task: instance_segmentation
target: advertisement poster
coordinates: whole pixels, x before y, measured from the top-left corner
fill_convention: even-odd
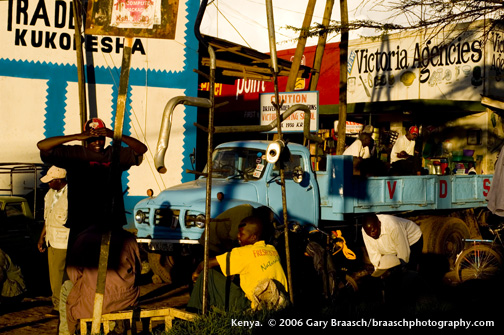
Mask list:
[[[111,20],[111,26],[122,28],[139,28],[152,29],[155,24],[161,24],[161,0],[114,0],[113,2]]]

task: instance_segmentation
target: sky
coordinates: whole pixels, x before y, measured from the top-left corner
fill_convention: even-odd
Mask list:
[[[200,28],[202,33],[223,39],[264,52],[269,52],[266,0],[209,0],[207,8]],[[297,43],[296,39],[300,33],[286,28],[287,25],[301,27],[305,16],[309,0],[272,0],[273,6],[273,17],[275,25],[275,37],[277,44],[277,50],[296,48]],[[371,18],[375,20],[379,17],[386,18],[386,14],[368,7],[360,7],[362,0],[348,0],[348,11],[350,19],[357,18],[362,19]],[[322,23],[326,1],[318,0],[315,7],[312,23]],[[363,30],[351,32],[350,39],[355,39],[361,36],[369,36],[374,35],[375,31],[369,30]],[[340,21],[340,2],[336,0],[330,19]],[[339,41],[339,35],[329,35],[327,43]],[[306,46],[317,45],[317,38],[312,38],[307,41]]]

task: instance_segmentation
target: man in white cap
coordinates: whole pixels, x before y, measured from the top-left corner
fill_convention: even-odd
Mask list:
[[[416,174],[417,170],[418,170],[417,163],[415,160],[415,151],[416,139],[419,134],[419,130],[417,126],[411,126],[406,134],[399,137],[392,148],[390,156],[391,170],[392,175],[409,175]]]
[[[48,263],[50,282],[52,293],[53,310],[49,315],[54,316],[59,316],[59,297],[65,269],[66,261],[68,239],[70,229],[64,226],[67,220],[68,208],[66,170],[53,165],[48,171],[46,175],[40,179],[43,183],[47,183],[50,188],[46,194],[44,200],[45,201],[44,214],[45,223],[38,242],[38,248],[40,252],[45,252],[47,246],[48,256]]]

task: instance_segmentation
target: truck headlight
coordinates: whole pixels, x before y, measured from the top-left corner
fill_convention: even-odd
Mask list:
[[[146,216],[144,212],[140,210],[138,210],[135,215],[135,221],[138,223],[145,223]]]
[[[206,219],[204,215],[202,214],[200,214],[196,216],[195,221],[194,221],[196,226],[200,228],[204,228],[205,226]]]

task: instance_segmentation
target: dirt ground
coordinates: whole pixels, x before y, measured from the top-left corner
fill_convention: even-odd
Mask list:
[[[28,297],[23,300],[19,306],[0,315],[0,334],[5,335],[53,335],[57,334],[58,319],[47,315],[52,309],[51,300],[49,296],[39,296],[35,297]],[[176,288],[170,285],[149,283],[145,285],[141,286],[141,291],[140,306],[146,308],[156,308],[167,307],[182,308],[186,305],[189,298],[189,291],[187,286],[184,286]]]

